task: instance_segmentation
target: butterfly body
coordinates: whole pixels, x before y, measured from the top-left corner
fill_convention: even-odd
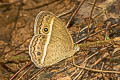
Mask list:
[[[33,63],[38,67],[41,68],[41,67],[45,67],[53,65],[69,57],[73,56],[75,52],[74,49],[73,41],[64,23],[58,18],[53,14],[51,12],[45,11],[43,11],[39,13],[36,18],[34,28],[34,35],[30,43],[29,48],[29,53]]]

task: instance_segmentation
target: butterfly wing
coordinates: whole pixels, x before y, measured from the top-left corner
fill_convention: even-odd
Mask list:
[[[34,35],[36,35],[32,38],[31,43],[29,47],[29,53],[31,57],[32,60],[37,67],[45,67],[50,66],[57,63],[62,60],[67,58],[73,56],[74,54],[75,53],[73,47],[74,49],[73,41],[69,33],[68,32],[66,27],[63,22],[52,13],[47,11],[43,11],[39,13],[36,18],[34,28]]]

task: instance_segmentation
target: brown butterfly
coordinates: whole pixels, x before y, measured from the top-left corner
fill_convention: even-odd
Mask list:
[[[37,15],[37,16],[35,20],[34,29],[34,35],[30,43],[29,48],[29,53],[32,61],[36,66],[40,68],[43,67],[47,67],[57,63],[69,57],[73,56],[75,52],[74,47],[73,41],[71,35],[69,34],[67,29],[64,23],[57,17],[52,13],[48,11],[43,11],[41,12]]]

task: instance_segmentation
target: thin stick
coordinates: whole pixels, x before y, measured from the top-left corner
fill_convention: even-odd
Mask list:
[[[51,4],[55,4],[53,3],[61,1],[59,0],[52,0],[51,2],[40,5],[30,8],[23,9],[23,10],[28,11],[37,9],[47,6]]]
[[[85,67],[88,60],[99,53],[99,52],[98,50],[97,52],[90,56],[86,59],[84,61],[82,64],[84,63],[85,64],[81,67]],[[75,79],[79,78],[79,80],[82,75],[81,76],[82,72],[84,75],[85,71],[82,71],[85,69],[81,69],[81,71],[79,73],[73,80],[77,80]],[[106,49],[107,47],[104,48],[100,50],[101,52],[102,51]],[[73,58],[73,60],[74,60],[74,59]],[[93,67],[93,66],[92,65],[92,67]]]
[[[74,44],[77,44],[89,38],[90,37],[91,37],[101,32],[106,30],[106,28],[103,29],[97,32],[87,36],[75,42]],[[115,24],[111,25],[111,27],[114,27],[118,25],[119,24]]]
[[[77,8],[72,15],[66,25],[66,27],[69,27],[69,25],[73,18],[79,10],[82,5],[86,0],[85,0],[81,1],[81,2],[78,6]]]
[[[29,80],[33,80],[33,78],[37,76],[41,71],[45,70],[45,68],[41,68],[37,73],[32,76]]]
[[[4,3],[0,4],[0,8],[8,6],[10,6],[19,2],[21,1],[19,0],[9,3]]]
[[[23,69],[32,63],[31,61],[25,65],[17,72],[15,72],[17,73],[13,75],[10,80],[13,80]]]
[[[89,34],[90,31],[89,30],[91,21],[94,8],[97,1],[98,0],[95,0],[92,8],[91,11],[89,18],[88,25],[88,36]]]
[[[91,37],[105,30],[106,29],[103,29],[99,31],[87,36],[75,42],[75,44],[77,44],[89,38],[90,37]]]
[[[20,10],[22,6],[22,4],[21,2],[18,6],[17,13],[16,12],[15,22],[13,27],[10,33],[12,33],[15,29],[18,21],[18,17],[20,13]],[[10,37],[12,37],[12,34],[10,34]],[[19,0],[19,1],[20,1],[21,0]]]
[[[32,65],[20,76],[21,77],[16,80],[20,80],[30,69],[34,66]]]
[[[61,13],[62,14],[58,14],[57,17],[61,17],[72,12],[75,7],[74,5],[71,9]]]
[[[109,73],[120,74],[120,71],[107,71],[95,69],[87,68],[83,66],[80,66],[76,65],[74,61],[73,62],[74,66],[75,66],[79,68],[84,69],[90,71],[102,73]]]
[[[27,38],[25,41],[24,41],[19,44],[13,48],[3,54],[7,54],[11,52],[15,49],[21,46],[26,42],[28,42],[26,41],[32,38],[32,37]]]

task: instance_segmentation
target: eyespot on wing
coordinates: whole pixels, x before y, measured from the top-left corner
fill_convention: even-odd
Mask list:
[[[51,21],[52,18],[56,16],[52,13],[48,11],[41,11],[41,13],[40,11],[36,17],[34,24],[34,35],[39,34],[43,34],[41,33],[45,34],[48,34],[49,30],[49,28]],[[46,27],[48,28],[48,32],[44,32],[44,30],[40,30],[43,28]]]
[[[37,35],[33,36],[33,37],[30,43],[29,48],[29,54],[32,62],[38,67],[40,67],[41,65],[41,68],[43,64],[41,64],[41,60],[43,55],[44,46],[42,45],[44,45],[46,41],[45,42],[46,38],[45,40],[46,36],[47,35]]]

